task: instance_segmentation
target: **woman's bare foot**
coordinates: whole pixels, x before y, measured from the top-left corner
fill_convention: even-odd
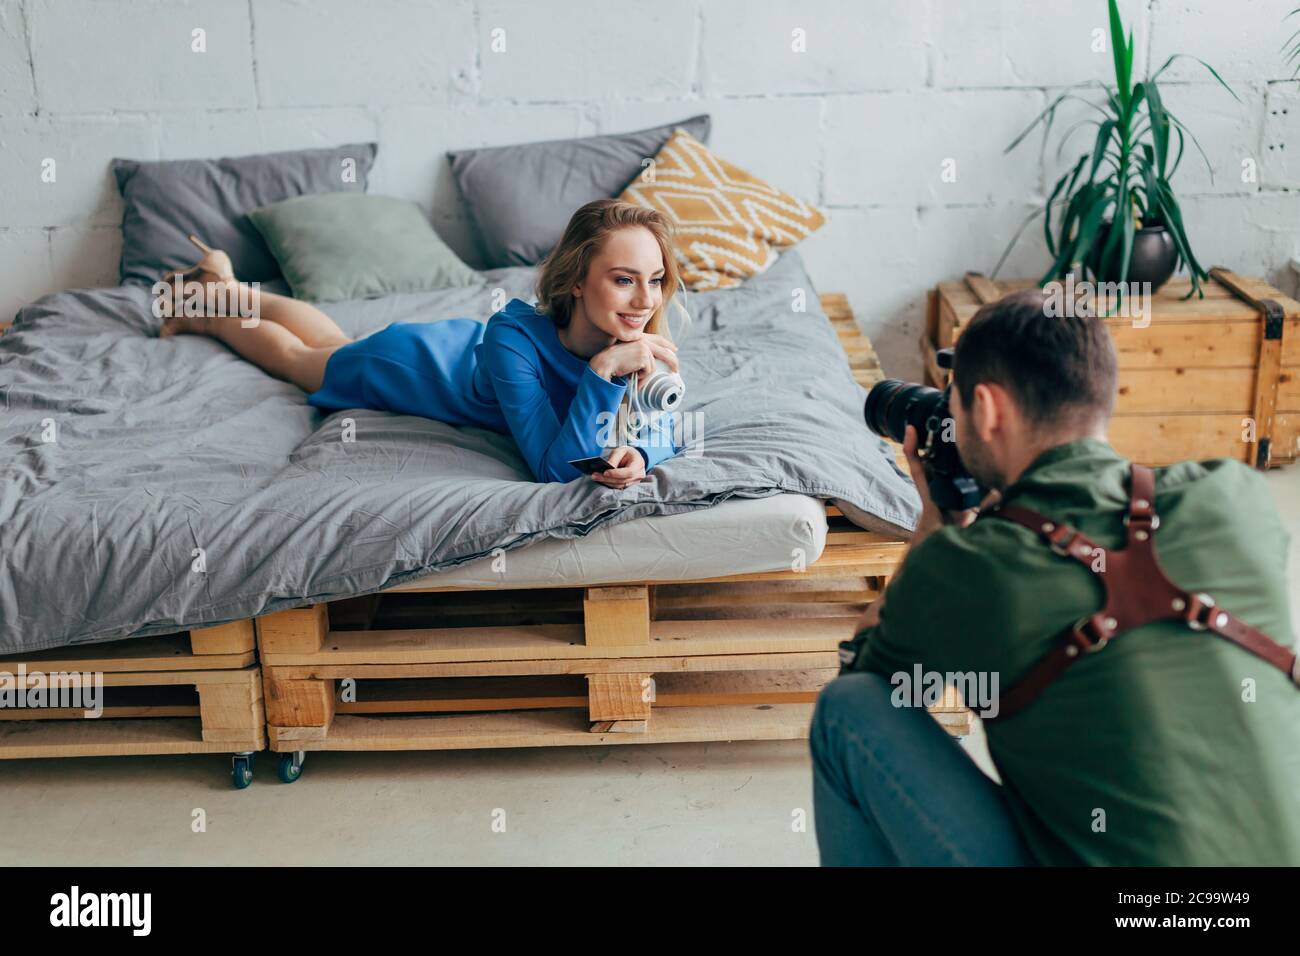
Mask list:
[[[160,303],[159,314],[166,319],[159,333],[160,337],[169,337],[179,333],[211,334],[209,320],[220,320],[230,318],[242,318],[240,285],[233,277],[220,275],[205,269],[198,269],[182,274],[174,274],[167,279],[168,285]]]
[[[184,332],[210,335],[207,318],[217,316],[241,316],[240,287],[234,275],[231,260],[224,251],[210,247],[191,234],[188,239],[204,253],[199,262],[186,271],[174,270],[163,275],[160,280],[167,285],[161,294],[156,313],[167,320],[160,331],[160,338]]]

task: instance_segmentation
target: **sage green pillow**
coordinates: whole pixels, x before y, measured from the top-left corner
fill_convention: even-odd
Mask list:
[[[249,216],[266,241],[296,298],[315,302],[357,299],[472,285],[480,281],[477,273],[465,264],[442,242],[417,205],[397,198],[357,193],[332,192],[295,197],[253,210]]]

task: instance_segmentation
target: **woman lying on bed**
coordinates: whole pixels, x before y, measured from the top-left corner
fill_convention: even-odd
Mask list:
[[[615,434],[613,423],[629,387],[620,377],[636,374],[640,383],[654,373],[657,359],[677,373],[676,347],[667,336],[666,310],[679,284],[669,221],[659,212],[615,200],[597,200],[578,209],[538,273],[536,307],[515,298],[485,324],[470,318],[398,323],[354,342],[327,315],[309,303],[270,293],[229,289],[224,301],[248,301],[239,294],[253,294],[254,314],[262,320],[250,329],[236,316],[177,314],[164,323],[161,336],[189,333],[213,336],[265,371],[307,390],[309,402],[328,411],[365,407],[427,417],[458,426],[472,425],[513,436],[537,481],[568,481],[582,474],[569,461],[602,455],[613,467],[591,476],[613,489],[639,482],[659,462],[678,453],[672,413],[660,413],[637,425],[635,415],[619,446],[609,451],[601,438]],[[210,249],[200,263],[184,274],[185,279],[237,286],[227,255]]]

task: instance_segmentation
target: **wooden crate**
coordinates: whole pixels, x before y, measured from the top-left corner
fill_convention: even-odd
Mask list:
[[[103,675],[103,713],[97,718],[86,718],[82,711],[52,708],[0,709],[0,759],[158,754],[235,753],[236,775],[249,754],[265,748],[265,721],[260,670],[257,665],[253,621],[241,622],[164,636],[64,648],[0,658],[0,671],[14,681],[21,667],[27,674],[65,672]]]
[[[838,672],[837,645],[852,636],[856,622],[893,572],[906,549],[904,541],[860,530],[828,504],[828,536],[823,555],[809,567],[707,579],[631,581],[591,587],[513,589],[436,587],[436,577],[364,597],[273,613],[256,620],[270,748],[299,760],[305,751],[486,748],[805,738],[818,691]],[[821,297],[857,381],[868,388],[883,375],[842,294]],[[972,717],[952,692],[932,713],[953,735],[968,733]]]
[[[1107,319],[1121,363],[1116,410],[1108,431],[1112,444],[1123,456],[1150,466],[1225,456],[1263,467],[1293,462],[1300,448],[1300,304],[1257,279],[1243,278],[1223,268],[1214,268],[1203,298],[1184,299],[1190,280],[1172,280],[1155,294],[1149,327],[1139,328],[1128,318]],[[926,329],[920,341],[928,384],[939,385],[947,374],[935,364],[935,350],[952,346],[979,307],[1015,290],[1033,287],[1034,280],[994,281],[970,272],[962,281],[942,283],[929,293]]]

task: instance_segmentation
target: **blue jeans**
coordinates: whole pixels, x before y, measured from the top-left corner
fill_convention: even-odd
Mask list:
[[[1034,865],[1033,861],[1012,819],[1003,789],[983,774],[955,740],[921,707],[895,707],[890,700],[893,689],[886,677],[871,673],[850,673],[839,676],[820,692],[809,737],[814,769],[814,819],[822,866]]]

